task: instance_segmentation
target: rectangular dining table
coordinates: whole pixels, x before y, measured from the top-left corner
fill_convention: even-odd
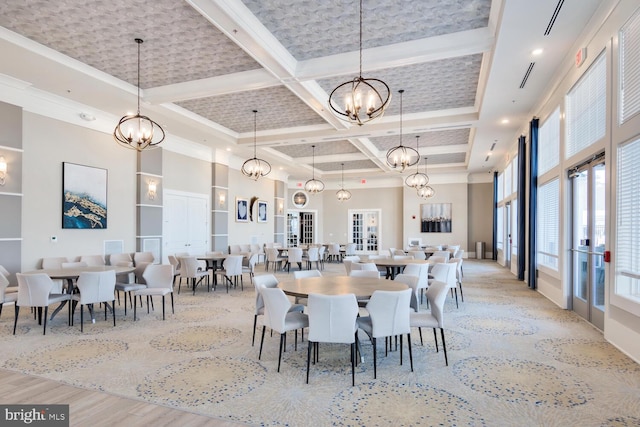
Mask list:
[[[58,280],[67,280],[67,291],[70,295],[74,292],[75,282],[82,272],[100,272],[114,270],[116,275],[130,273],[135,271],[134,266],[116,266],[107,265],[103,266],[92,266],[65,268],[53,269],[42,269],[25,272],[24,274],[47,274],[51,279]],[[66,305],[67,301],[62,301],[60,305],[52,312],[50,319],[51,321],[62,308]],[[95,321],[93,311],[90,309],[92,321]],[[114,309],[107,304],[107,305],[112,311]]]

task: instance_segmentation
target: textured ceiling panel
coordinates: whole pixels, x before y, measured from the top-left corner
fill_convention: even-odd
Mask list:
[[[326,56],[347,51],[358,51],[359,35],[359,2],[355,0],[350,1],[340,0],[243,0],[244,4],[258,17],[265,26],[296,59],[301,60]],[[487,26],[491,4],[491,0],[368,0],[363,3],[363,47],[368,48],[458,32]]]
[[[147,88],[260,68],[256,62],[185,2],[172,0],[69,0],[61,1],[39,0],[3,0],[0,4],[0,25],[116,77],[135,85],[137,84],[137,46],[133,39],[140,38],[145,40],[141,47],[141,88]]]
[[[363,73],[363,77],[381,79],[389,85],[392,95],[391,103],[385,114],[390,115],[400,114],[400,98],[398,90],[404,89],[403,100],[403,114],[410,113],[474,106],[482,58],[482,55],[478,54],[425,63],[399,68],[394,68],[367,73]],[[343,76],[317,81],[328,94],[338,85],[357,76]]]
[[[403,145],[414,148],[416,144],[416,135],[420,135],[419,144],[419,148],[430,147],[468,144],[469,140],[470,129],[464,129],[446,130],[442,131],[424,132],[417,134],[404,134],[402,139]],[[399,135],[388,136],[372,138],[369,139],[376,147],[379,151],[386,151],[393,147],[398,146],[400,141]]]
[[[253,131],[254,123],[252,110],[258,110],[256,127],[258,131],[272,129],[321,124],[326,123],[323,119],[287,89],[283,87],[273,87],[254,91],[248,91],[214,97],[202,98],[180,102],[176,104],[221,125],[240,133]]]
[[[457,164],[461,164],[465,162],[466,157],[466,153],[447,153],[443,154],[428,155],[427,166],[427,172],[429,172],[428,167],[432,165],[440,165]],[[420,171],[424,172],[424,155],[421,164]]]
[[[377,165],[371,160],[365,159],[366,160],[350,161],[345,161],[344,164],[345,171],[351,170],[372,169],[379,169]],[[317,163],[316,161],[315,167],[319,170],[324,172],[341,171],[342,166],[341,165],[342,162],[337,162]]]
[[[360,152],[355,146],[348,141],[345,140],[341,141],[329,141],[315,144],[315,155],[318,156],[340,154],[347,154]],[[307,157],[312,155],[312,149],[311,144],[297,144],[295,145],[285,145],[272,147],[273,149],[293,158]]]

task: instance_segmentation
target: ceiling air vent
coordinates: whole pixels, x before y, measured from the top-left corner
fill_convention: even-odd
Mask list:
[[[530,75],[533,68],[535,64],[535,62],[531,62],[533,63],[530,63],[526,72],[520,85],[520,89],[524,88]]]
[[[564,0],[559,0],[557,4],[553,14],[544,33],[544,36],[548,36],[550,33],[552,29],[559,14],[561,7],[563,6]]]

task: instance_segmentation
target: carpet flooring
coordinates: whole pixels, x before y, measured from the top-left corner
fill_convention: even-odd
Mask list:
[[[262,359],[258,361],[259,331],[254,348],[250,344],[255,300],[253,287],[245,276],[244,290],[219,288],[211,292],[199,287],[194,295],[183,287],[176,299],[175,315],[169,312],[164,322],[159,300],[151,313],[139,309],[139,321],[133,322],[131,311],[125,318],[122,307],[117,307],[117,327],[98,315],[95,325],[85,320],[84,334],[80,332],[78,313],[74,327],[67,326],[64,311],[52,321],[45,337],[28,310],[21,310],[16,336],[12,335],[13,307],[7,306],[0,321],[0,367],[71,385],[251,425],[326,426],[640,426],[640,366],[605,341],[602,334],[572,312],[562,310],[491,261],[464,260],[464,300],[458,309],[450,296],[444,308],[449,366],[445,366],[442,350],[436,353],[431,330],[424,331],[424,346],[420,345],[417,329],[412,334],[414,369],[411,373],[406,350],[402,366],[396,350],[385,357],[383,344],[378,344],[378,378],[373,380],[372,347],[365,334],[361,334],[363,361],[356,369],[356,385],[352,388],[348,346],[322,345],[319,362],[311,367],[310,384],[306,385],[306,341],[295,351],[292,333],[289,338],[280,373],[276,372],[279,337],[266,336]],[[342,264],[327,264],[324,275],[345,274]],[[292,276],[285,273],[276,273],[282,281]],[[264,274],[263,266],[257,266],[257,274]]]

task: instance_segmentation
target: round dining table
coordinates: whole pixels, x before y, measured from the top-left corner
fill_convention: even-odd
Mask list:
[[[405,284],[397,282],[372,278],[343,276],[323,277],[311,277],[284,281],[279,283],[278,287],[283,290],[285,294],[296,297],[307,298],[309,294],[337,295],[350,294],[354,294],[358,300],[362,300],[369,299],[375,290],[393,291],[399,291],[409,288]]]
[[[387,272],[386,273],[386,278],[393,280],[396,274],[399,274],[403,268],[410,264],[429,264],[428,260],[404,259],[381,258],[369,261],[375,263],[379,267],[385,267]]]

